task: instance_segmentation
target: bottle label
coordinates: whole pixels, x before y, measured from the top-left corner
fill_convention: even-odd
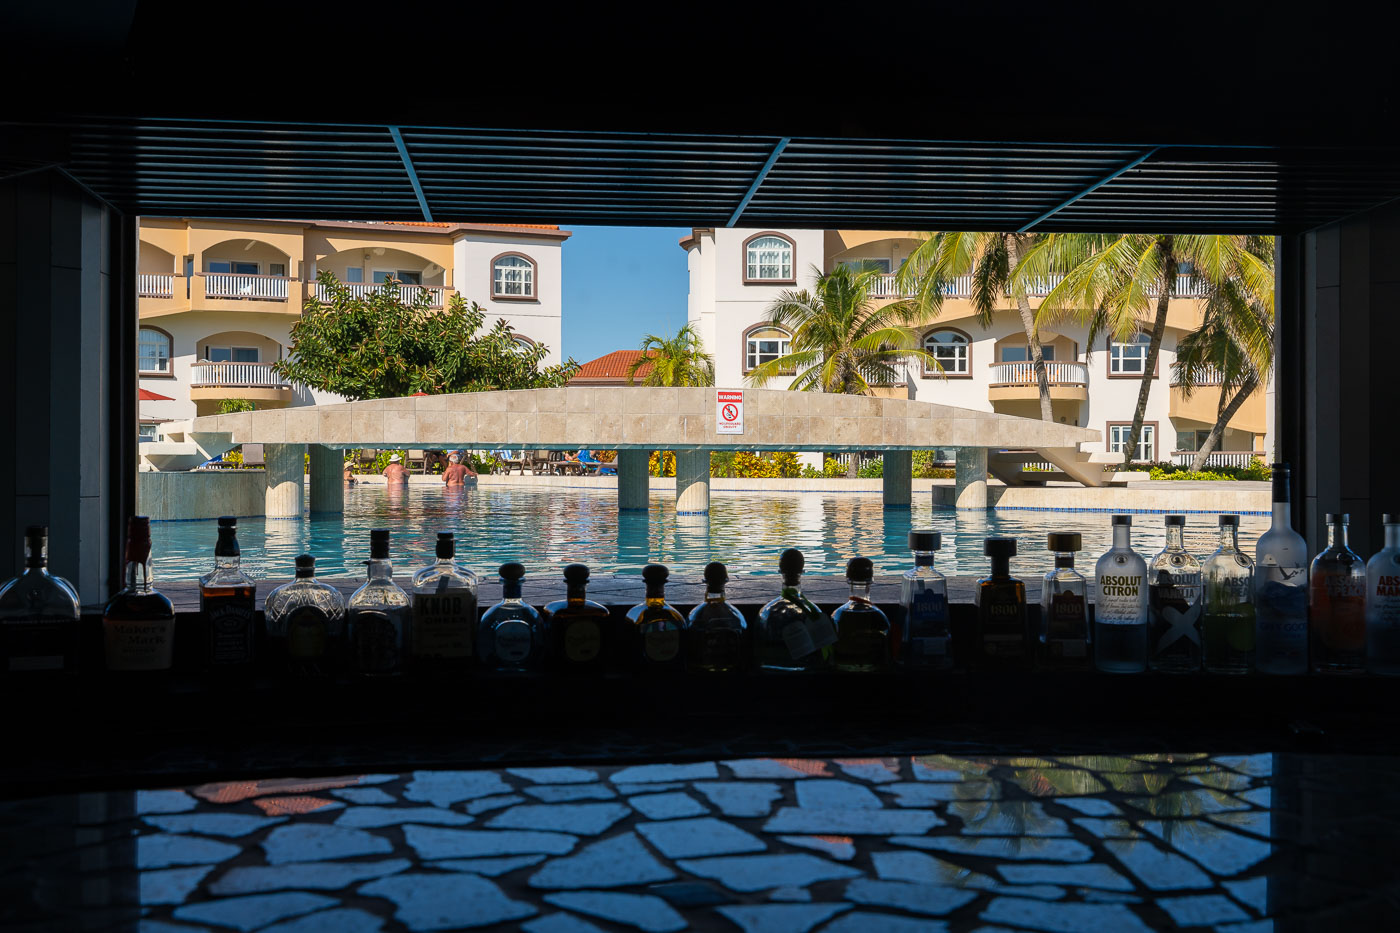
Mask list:
[[[925,589],[912,595],[906,607],[906,623],[912,632],[917,633],[939,631],[945,628],[948,620],[947,605],[945,594],[937,592],[930,588]]]
[[[357,610],[351,614],[347,623],[350,636],[350,649],[354,669],[362,673],[390,673],[399,670],[401,659],[401,648],[398,628],[393,620],[384,612],[372,610]]]
[[[301,660],[324,658],[328,637],[328,616],[317,607],[303,606],[289,614],[286,621],[287,654],[289,658]]]
[[[914,656],[926,658],[943,658],[948,655],[949,636],[922,636],[912,638],[910,642],[910,651]]]
[[[1025,651],[1025,619],[1024,604],[1017,600],[1004,601],[984,598],[981,609],[983,651],[987,654],[997,656],[1023,656]]]
[[[205,601],[205,608],[210,634],[210,662],[215,665],[239,665],[252,663],[254,659],[255,614],[252,597],[211,598]]]
[[[660,662],[665,662],[673,660],[678,656],[680,649],[680,632],[677,628],[663,631],[648,632],[644,638],[644,648],[646,657],[651,661]]]
[[[697,649],[699,656],[695,661],[700,666],[737,669],[741,662],[741,637],[739,632],[727,628],[701,632],[698,642]]]
[[[1365,649],[1365,578],[1348,573],[1317,573],[1312,580],[1312,618],[1323,647],[1338,652],[1359,652]]]
[[[495,628],[493,637],[497,657],[501,660],[513,663],[521,662],[528,658],[531,652],[533,637],[531,626],[525,620],[509,619],[498,624]]]
[[[416,658],[467,658],[472,656],[472,635],[477,619],[475,595],[465,588],[456,588],[425,594],[415,594],[413,598],[413,624],[412,653]]]
[[[817,650],[813,642],[805,620],[797,620],[787,624],[782,630],[781,634],[790,656],[794,660],[798,660],[811,654]]]
[[[838,639],[838,633],[833,620],[825,613],[820,612],[807,618],[806,623],[808,634],[813,646],[813,650],[820,650],[835,643]]]
[[[1103,575],[1098,582],[1098,596],[1095,606],[1096,621],[1109,624],[1138,624],[1146,621],[1143,602],[1144,575],[1139,574],[1126,575]]]
[[[1256,663],[1260,668],[1275,673],[1302,672],[1306,669],[1308,630],[1306,568],[1278,566],[1276,562],[1256,566],[1254,577],[1256,640]]]
[[[1377,577],[1374,590],[1367,603],[1368,625],[1375,626],[1395,627],[1400,626],[1400,575],[1381,574]]]
[[[564,635],[564,648],[566,657],[570,662],[583,663],[590,662],[597,658],[601,650],[601,631],[599,625],[591,619],[579,619],[569,624]]]
[[[76,640],[76,622],[71,620],[58,620],[50,618],[30,618],[26,619],[8,619],[0,626],[8,670],[15,672],[62,670]]]
[[[118,620],[109,618],[104,620],[105,650],[108,669],[116,671],[166,670],[171,667],[174,624],[174,619],[148,620]]]
[[[1082,659],[1088,656],[1086,602],[1083,596],[1070,592],[1059,592],[1052,596],[1046,619],[1046,650],[1050,657],[1068,659]]]
[[[1149,606],[1152,623],[1151,642],[1151,655],[1156,658],[1165,655],[1190,655],[1198,657],[1201,643],[1200,626],[1202,589],[1199,572],[1183,572],[1176,575],[1164,570],[1159,572],[1157,582],[1149,585]]]

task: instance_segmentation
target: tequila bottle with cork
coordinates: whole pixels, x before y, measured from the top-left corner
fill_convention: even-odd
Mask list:
[[[1384,548],[1371,557],[1367,565],[1367,599],[1366,614],[1368,671],[1378,674],[1400,675],[1400,514],[1388,513],[1383,515],[1384,531]]]
[[[1310,570],[1310,652],[1314,671],[1325,673],[1359,673],[1365,669],[1366,632],[1365,618],[1367,581],[1366,564],[1348,546],[1348,513],[1327,513],[1326,520],[1328,531],[1328,547],[1313,560]]]
[[[1149,600],[1149,664],[1153,670],[1170,673],[1186,673],[1198,671],[1201,666],[1200,620],[1202,592],[1201,564],[1184,548],[1185,515],[1165,515],[1166,545],[1148,564]]]
[[[204,629],[205,661],[212,672],[223,674],[251,674],[256,658],[258,631],[256,612],[256,585],[241,569],[241,553],[236,534],[238,520],[230,515],[218,518],[218,536],[215,548],[214,569],[200,579],[200,606]]]
[[[760,671],[787,673],[829,671],[832,665],[832,648],[837,636],[834,624],[829,617],[802,594],[801,576],[806,562],[800,550],[787,549],[780,554],[779,567],[783,583],[779,595],[760,610],[753,638],[757,666]]]
[[[1254,591],[1256,630],[1255,647],[1255,666],[1260,673],[1285,675],[1306,673],[1307,667],[1308,633],[1308,558],[1306,541],[1291,527],[1290,466],[1286,462],[1272,465],[1272,526],[1257,540],[1254,570]]]
[[[39,672],[73,672],[78,668],[79,645],[79,600],[73,587],[63,578],[50,574],[47,569],[47,527],[30,525],[25,531],[25,570],[0,587],[0,647],[3,664],[0,675]]]
[[[268,652],[274,671],[291,678],[323,678],[333,676],[338,672],[344,657],[346,603],[339,590],[315,578],[315,557],[307,553],[296,557],[294,579],[275,588],[268,594],[265,603]]]
[[[542,615],[523,599],[524,566],[518,562],[508,562],[499,567],[498,572],[502,588],[502,600],[491,607],[482,615],[477,636],[477,649],[481,665],[500,673],[522,674],[539,670],[543,666],[546,647],[546,631]]]
[[[684,637],[686,666],[689,673],[707,675],[737,675],[745,672],[750,654],[748,624],[741,612],[725,600],[725,586],[729,579],[726,566],[720,562],[710,562],[703,570],[706,587],[705,600],[691,611]]]
[[[847,602],[833,612],[832,619],[838,636],[834,646],[833,663],[836,671],[844,673],[879,673],[889,671],[893,664],[892,630],[888,618],[870,599],[870,589],[873,578],[873,563],[869,558],[855,557],[848,561],[846,572],[850,593]]]
[[[104,608],[103,621],[105,655],[107,670],[117,672],[145,672],[168,671],[172,668],[175,625],[175,615],[171,601],[153,587],[150,569],[151,541],[147,516],[134,516],[129,519],[125,552],[125,585]]]
[[[367,580],[352,595],[347,603],[346,621],[347,661],[350,672],[357,676],[373,678],[394,676],[402,674],[407,651],[411,620],[411,604],[408,595],[394,582],[390,551],[390,532],[385,529],[373,529],[371,533],[371,555],[367,565]]]
[[[1016,539],[1005,537],[992,537],[984,540],[984,555],[990,559],[991,569],[990,575],[979,580],[975,592],[975,601],[978,613],[978,635],[981,658],[986,667],[1026,668],[1030,663],[1025,586],[1022,581],[1009,575],[1009,560],[1017,554]]]
[[[1204,590],[1202,625],[1204,668],[1211,673],[1241,674],[1250,672],[1254,666],[1255,624],[1253,593],[1254,564],[1238,547],[1239,515],[1219,515],[1219,547],[1206,561],[1203,568]]]
[[[901,597],[905,616],[903,628],[904,645],[900,665],[909,670],[947,670],[952,667],[953,657],[946,589],[946,577],[934,567],[935,552],[941,548],[941,534],[931,530],[910,530],[907,543],[914,556],[914,566],[903,573]]]
[[[410,641],[415,668],[427,671],[463,671],[471,663],[473,642],[477,623],[478,580],[476,574],[455,562],[455,540],[453,532],[441,532],[436,535],[435,562],[417,571],[412,580],[413,625]]]
[[[567,598],[549,603],[544,610],[549,632],[549,662],[555,672],[566,676],[575,675],[602,676],[609,658],[604,646],[609,643],[610,613],[605,606],[587,598],[586,590],[591,571],[585,564],[576,563],[565,566],[563,573]]]
[[[684,671],[683,635],[688,623],[683,615],[665,601],[665,587],[670,572],[664,565],[648,564],[642,571],[645,588],[644,602],[632,608],[627,614],[632,636],[629,650],[638,668],[643,674],[661,676]]]
[[[1082,534],[1061,532],[1047,534],[1047,547],[1054,555],[1054,568],[1044,576],[1042,587],[1040,644],[1043,664],[1048,668],[1076,670],[1088,668],[1090,662],[1089,641],[1090,636],[1087,612],[1087,579],[1074,568],[1074,554],[1082,548]]]
[[[1095,567],[1097,598],[1094,608],[1093,648],[1096,668],[1101,671],[1115,673],[1138,673],[1146,670],[1148,609],[1147,563],[1131,546],[1131,514],[1112,515],[1112,547],[1100,557]]]

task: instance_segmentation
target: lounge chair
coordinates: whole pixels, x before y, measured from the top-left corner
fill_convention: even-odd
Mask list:
[[[546,450],[535,450],[529,452],[529,464],[532,474],[537,475],[549,473],[552,469],[552,458],[553,452]]]
[[[265,467],[264,445],[260,443],[251,443],[242,445],[243,464],[244,468]]]
[[[579,454],[579,461],[583,466],[587,474],[594,475],[616,475],[616,468],[611,464],[602,462],[592,456],[591,451],[581,450]]]
[[[377,461],[379,451],[376,449],[360,449],[358,457],[358,466],[363,470],[372,467]]]
[[[413,471],[416,462],[419,472],[426,473],[426,450],[420,450],[410,449],[406,451],[406,461],[405,465],[409,472]]]
[[[548,466],[549,471],[561,475],[579,475],[586,471],[584,465],[577,461],[567,459],[561,451],[551,451]]]
[[[509,475],[513,469],[519,469],[522,475],[524,474],[528,460],[523,450],[518,457],[509,459],[504,459],[499,462],[504,469],[503,471],[505,475]]]

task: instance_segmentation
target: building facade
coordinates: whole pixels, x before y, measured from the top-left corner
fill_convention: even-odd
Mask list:
[[[687,252],[689,276],[688,320],[697,327],[715,361],[717,386],[742,388],[754,367],[787,353],[791,335],[766,323],[768,306],[785,290],[813,289],[819,276],[843,263],[881,270],[874,293],[879,302],[901,299],[895,275],[923,237],[915,231],[779,230],[699,227],[679,243]],[[1039,393],[1020,316],[1008,297],[985,329],[978,321],[971,299],[970,275],[954,282],[936,320],[917,325],[923,346],[942,363],[943,372],[920,365],[907,366],[903,383],[879,389],[881,394],[1039,419]],[[1101,430],[1106,450],[1121,450],[1127,440],[1138,397],[1148,343],[1147,334],[1127,342],[1101,340],[1089,347],[1085,325],[1070,322],[1040,331],[1056,421]],[[1170,301],[1166,330],[1151,385],[1139,450],[1125,453],[1128,460],[1189,462],[1215,421],[1221,387],[1200,386],[1188,396],[1171,379],[1178,341],[1201,325],[1204,302],[1193,279],[1185,274],[1177,287],[1187,296]],[[1273,448],[1265,388],[1247,398],[1227,427],[1212,464],[1242,466]],[[1029,298],[1035,308],[1054,283],[1046,283]],[[790,376],[771,381],[772,389],[787,386]]]
[[[503,317],[522,340],[547,345],[546,364],[559,363],[562,332],[562,244],[571,234],[556,227],[412,222],[394,223],[220,221],[144,218],[140,222],[138,279],[140,326],[138,345],[140,387],[168,399],[139,402],[143,436],[153,437],[160,422],[216,412],[224,400],[245,399],[261,409],[333,402],[336,397],[284,382],[270,367],[290,351],[290,325],[301,316],[303,302],[316,295],[318,273],[328,271],[354,291],[367,292],[394,278],[407,296],[426,295],[432,307],[442,308],[454,293],[483,306],[489,323]]]

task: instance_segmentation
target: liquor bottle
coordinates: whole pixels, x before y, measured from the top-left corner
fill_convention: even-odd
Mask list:
[[[1367,578],[1365,563],[1348,546],[1348,513],[1327,513],[1326,518],[1328,529],[1328,547],[1312,561],[1310,572],[1310,650],[1313,671],[1329,673],[1358,673],[1364,670],[1366,644],[1365,607]]]
[[[1238,547],[1239,515],[1219,515],[1219,547],[1203,564],[1204,589],[1202,623],[1204,667],[1208,672],[1238,674],[1249,673],[1254,667],[1255,621],[1253,594],[1254,565]]]
[[[901,666],[911,670],[946,670],[951,668],[953,659],[945,576],[934,568],[934,554],[941,546],[941,533],[931,530],[910,530],[907,543],[914,556],[914,567],[904,572],[902,580],[902,604],[905,612]]]
[[[1056,669],[1086,669],[1090,660],[1086,578],[1074,568],[1074,554],[1082,548],[1082,536],[1078,533],[1048,533],[1047,548],[1054,553],[1054,569],[1045,575],[1042,583],[1040,645],[1044,666]]]
[[[294,579],[275,588],[268,594],[265,603],[268,652],[274,671],[293,678],[316,678],[334,676],[344,658],[346,600],[337,589],[315,578],[315,557],[304,553],[296,558]]]
[[[0,647],[3,651],[3,672],[73,672],[78,666],[79,640],[79,599],[69,581],[47,572],[47,527],[31,526],[25,531],[25,570],[0,587]]]
[[[1030,660],[1028,637],[1025,587],[1022,581],[1009,574],[1009,560],[1016,555],[1017,547],[1015,538],[991,537],[984,540],[984,555],[991,559],[991,575],[978,581],[975,596],[978,615],[980,650],[983,661],[993,667],[1028,667]]]
[[[125,585],[109,602],[104,610],[103,621],[106,666],[109,671],[167,671],[171,669],[175,622],[175,615],[171,601],[152,586],[150,570],[150,542],[149,519],[143,515],[129,518],[125,555]]]
[[[455,540],[452,532],[439,532],[435,550],[436,561],[416,573],[412,580],[413,621],[410,642],[415,667],[430,670],[461,670],[470,664],[477,622],[478,582],[476,574],[455,562]]]
[[[477,652],[481,664],[494,671],[506,673],[523,673],[537,670],[543,665],[546,646],[546,631],[542,615],[522,598],[525,567],[517,562],[508,562],[499,567],[498,572],[502,587],[502,600],[492,606],[482,615],[477,634]]]
[[[1257,540],[1254,573],[1254,591],[1256,624],[1255,665],[1260,674],[1304,674],[1307,668],[1308,626],[1308,559],[1306,541],[1291,528],[1290,467],[1286,462],[1272,465],[1273,502],[1271,528]]]
[[[724,563],[711,561],[703,570],[706,587],[705,600],[691,611],[684,637],[686,666],[688,673],[711,675],[716,674],[735,675],[745,672],[750,653],[748,626],[742,613],[726,601],[724,590],[729,578]]]
[[[1200,620],[1202,592],[1201,564],[1184,549],[1185,515],[1165,515],[1166,545],[1148,564],[1149,602],[1149,665],[1153,670],[1171,673],[1197,672],[1201,666]]]
[[[351,673],[363,677],[383,677],[401,675],[407,651],[411,622],[411,604],[408,596],[394,581],[389,552],[390,531],[375,528],[371,533],[371,557],[367,564],[367,580],[351,596],[347,604],[346,621],[347,665]]]
[[[767,603],[760,611],[753,638],[757,668],[763,672],[804,672],[827,671],[831,669],[833,652],[832,647],[837,638],[836,629],[830,618],[803,595],[800,584],[805,560],[800,550],[787,548],[780,556],[779,567],[783,582],[779,596]]]
[[[626,615],[631,627],[630,651],[639,670],[649,674],[660,674],[684,670],[682,634],[687,626],[687,620],[665,601],[665,585],[670,572],[664,565],[650,564],[643,568],[642,576],[645,584],[645,598],[643,603],[633,607]]]
[[[229,516],[218,518],[218,537],[215,548],[214,569],[199,580],[200,608],[203,622],[205,645],[205,663],[214,671],[223,673],[250,672],[256,659],[257,624],[256,609],[256,584],[241,570],[239,545],[236,537],[237,519]]]
[[[888,618],[870,600],[870,588],[873,577],[873,564],[868,558],[856,557],[848,561],[846,575],[850,588],[850,598],[831,615],[838,637],[833,651],[833,664],[836,671],[843,673],[876,673],[890,670],[893,663],[892,631]]]
[[[1385,530],[1384,548],[1375,554],[1367,564],[1368,583],[1366,616],[1367,638],[1367,666],[1372,673],[1394,675],[1400,674],[1400,514],[1383,514]]]
[[[609,652],[605,651],[605,643],[609,642],[610,614],[606,607],[585,597],[590,573],[589,567],[580,563],[566,565],[563,572],[566,588],[566,599],[548,603],[544,611],[549,633],[549,659],[551,667],[559,674],[599,676],[605,672]]]
[[[1146,670],[1148,591],[1146,579],[1146,561],[1131,548],[1131,514],[1112,515],[1113,546],[1100,557],[1096,565],[1097,597],[1094,610],[1093,646],[1096,666],[1099,671],[1115,673],[1136,673]]]

